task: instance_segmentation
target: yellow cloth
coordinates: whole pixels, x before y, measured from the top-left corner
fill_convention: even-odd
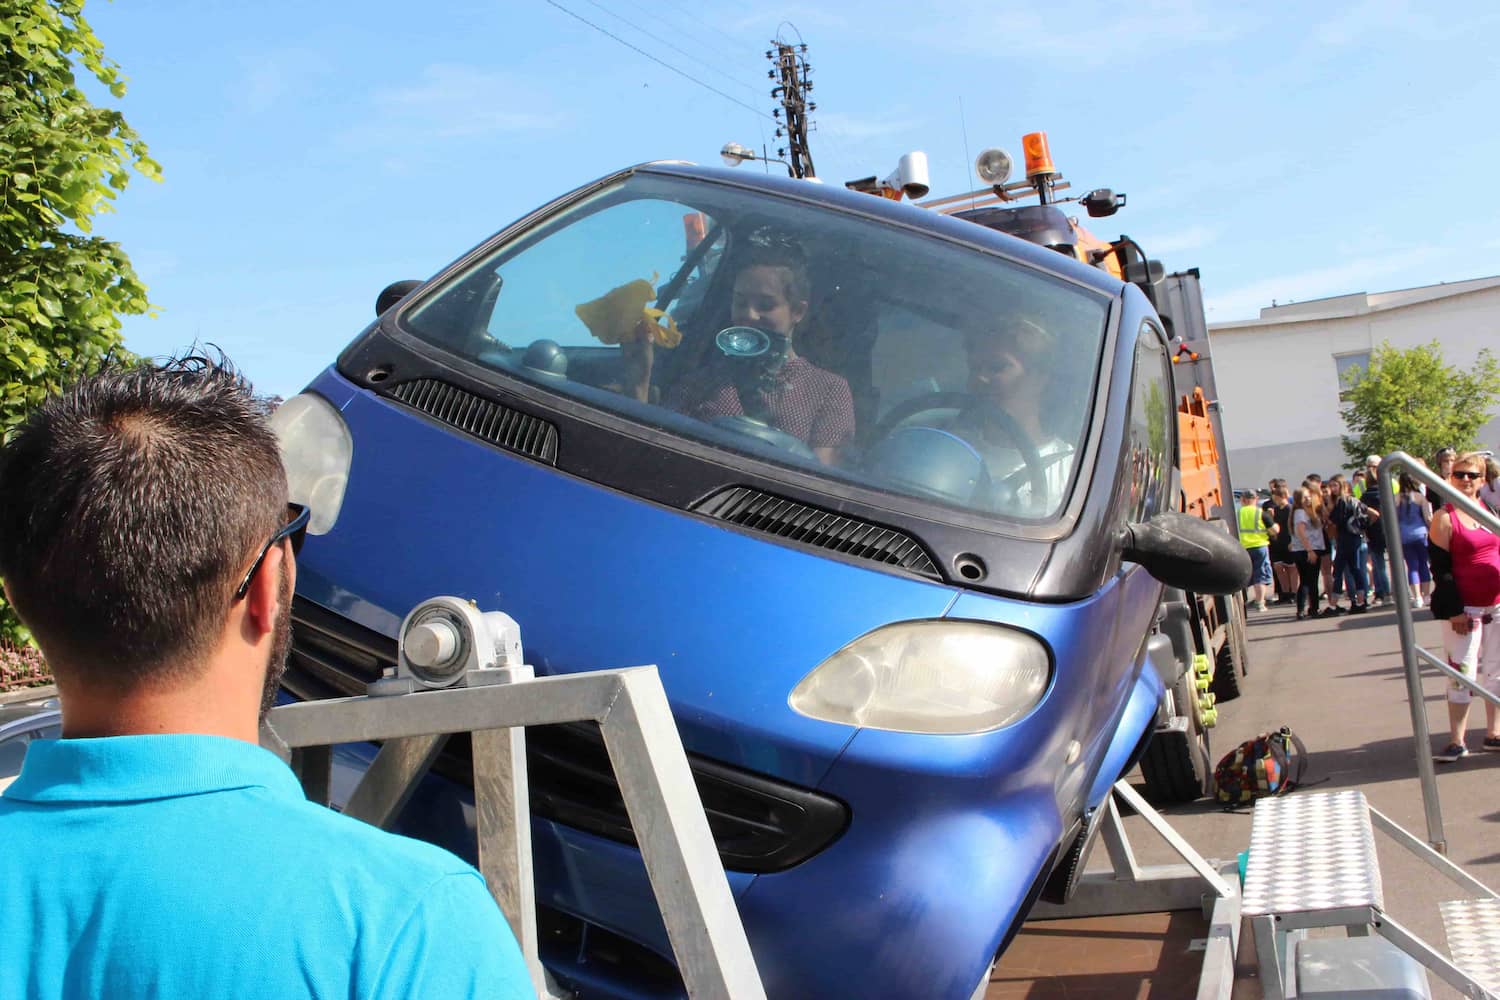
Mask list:
[[[652,340],[665,348],[674,348],[681,342],[682,336],[673,318],[662,310],[647,305],[656,295],[654,284],[658,276],[655,272],[650,279],[637,279],[610,291],[603,296],[577,306],[575,312],[594,337],[603,343],[612,345],[638,340]]]

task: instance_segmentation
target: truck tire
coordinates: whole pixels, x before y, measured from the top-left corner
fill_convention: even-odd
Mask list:
[[[1164,730],[1154,734],[1140,762],[1140,770],[1145,783],[1145,797],[1155,805],[1181,804],[1196,801],[1202,793],[1202,770],[1201,759],[1193,733],[1174,730]]]
[[[1154,732],[1141,757],[1140,770],[1145,783],[1144,794],[1147,799],[1158,806],[1194,802],[1205,793],[1211,758],[1208,732],[1200,723],[1199,715],[1194,706],[1196,692],[1192,685],[1191,674],[1184,674],[1169,691],[1171,712],[1187,724],[1181,727],[1161,728]]]
[[[1240,677],[1247,677],[1250,657],[1248,647],[1248,604],[1242,595],[1238,604],[1238,622],[1237,637],[1240,662]]]
[[[1235,595],[1224,599],[1227,613],[1225,620],[1226,633],[1224,642],[1215,655],[1215,668],[1211,689],[1220,703],[1235,699],[1241,695],[1241,678],[1247,675],[1246,650],[1246,617],[1242,595]]]

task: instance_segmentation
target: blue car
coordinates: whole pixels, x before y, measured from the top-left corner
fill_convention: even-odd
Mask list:
[[[1149,661],[1165,583],[1206,589],[1205,577],[1242,557],[1231,537],[1174,516],[1175,412],[1166,337],[1144,293],[1094,268],[1000,233],[918,208],[808,183],[670,163],[628,169],[562,197],[510,226],[426,282],[396,284],[380,299],[378,319],[276,416],[294,497],[314,511],[299,565],[288,692],[303,699],[358,694],[394,662],[402,615],[429,596],[454,593],[515,617],[540,675],[651,663],[658,667],[769,996],[970,997],[1038,899],[1066,897],[1087,838],[1087,819],[1145,747],[1163,684]],[[528,731],[542,956],[554,976],[584,996],[672,997],[683,989],[598,732],[568,725]],[[467,745],[455,736],[400,822],[402,829],[473,856]]]

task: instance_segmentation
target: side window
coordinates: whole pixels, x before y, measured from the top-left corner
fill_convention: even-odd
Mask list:
[[[1162,336],[1152,324],[1144,323],[1139,333],[1135,353],[1130,412],[1130,502],[1127,517],[1131,521],[1142,521],[1173,507],[1171,489],[1176,414],[1169,361]]]

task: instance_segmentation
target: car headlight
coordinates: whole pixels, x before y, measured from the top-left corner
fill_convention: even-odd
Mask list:
[[[352,458],[353,441],[347,426],[336,409],[321,396],[306,391],[286,401],[271,415],[270,423],[279,440],[289,488],[289,500],[306,505],[310,509],[309,534],[320,535],[330,531],[338,516],[348,479]]]
[[[1000,728],[1021,718],[1041,700],[1051,675],[1049,650],[1034,636],[1007,627],[981,622],[935,620],[903,623],[882,627],[848,644],[815,668],[793,689],[788,702],[794,710],[809,717],[847,725],[913,733],[946,734],[976,733]]]

